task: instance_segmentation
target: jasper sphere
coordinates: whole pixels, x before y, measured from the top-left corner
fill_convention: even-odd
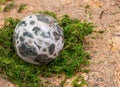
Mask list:
[[[17,54],[20,58],[29,63],[35,64],[39,64],[43,63],[46,64],[50,62],[58,56],[64,45],[64,35],[62,29],[59,25],[57,21],[52,17],[47,15],[41,14],[32,14],[34,15],[27,16],[20,21],[17,25],[14,31],[13,40],[14,47]]]

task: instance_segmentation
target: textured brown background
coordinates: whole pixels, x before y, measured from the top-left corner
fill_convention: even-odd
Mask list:
[[[16,3],[17,7],[13,9],[9,12],[1,12],[0,15],[0,25],[1,27],[4,23],[4,18],[7,17],[19,18],[19,19],[23,18],[23,17],[31,14],[36,11],[50,11],[54,12],[60,16],[66,14],[70,15],[73,18],[77,18],[81,20],[87,19],[95,24],[96,26],[94,30],[98,31],[100,30],[105,31],[105,32],[101,34],[99,33],[93,32],[93,34],[87,37],[86,38],[85,47],[86,51],[90,52],[91,56],[92,59],[90,60],[91,62],[90,66],[89,66],[85,68],[90,68],[91,70],[88,74],[82,73],[77,73],[76,76],[81,75],[83,75],[88,82],[90,87],[120,87],[120,0],[15,0],[15,5]],[[63,79],[64,75],[61,75],[59,78],[56,76],[54,74],[52,78],[42,78],[44,82],[45,81],[47,80],[51,81],[52,84],[48,85],[48,87],[54,87],[58,86],[61,80]],[[0,78],[0,87],[16,87],[16,86],[7,80]],[[25,9],[22,13],[17,13],[17,10],[20,5],[24,3],[28,4],[27,5]],[[71,82],[75,77],[72,78],[67,80],[64,86],[65,87],[72,87]],[[88,5],[91,6],[88,8],[84,8]],[[4,8],[5,4],[2,5],[2,8]],[[87,86],[82,86],[85,87]]]

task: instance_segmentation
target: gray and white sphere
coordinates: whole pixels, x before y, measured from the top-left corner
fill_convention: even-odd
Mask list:
[[[39,64],[38,65],[42,63],[42,64],[46,64],[50,62],[58,56],[64,45],[64,35],[62,29],[54,18],[47,15],[41,14],[35,14],[28,16],[22,19],[17,25],[14,31],[13,40],[14,47],[17,54],[20,58],[29,63],[35,64]]]

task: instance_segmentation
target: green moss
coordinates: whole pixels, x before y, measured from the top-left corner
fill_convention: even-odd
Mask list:
[[[21,6],[20,4],[18,11],[19,13],[23,11],[25,9],[26,5],[27,4],[22,4]]]
[[[2,7],[0,5],[0,12],[2,12]]]
[[[89,87],[87,81],[83,79],[85,78],[83,77],[79,76],[75,78],[72,83],[73,87],[83,87],[84,86]]]
[[[15,7],[14,2],[10,2],[12,3],[7,4],[3,10],[4,12],[8,12]]]
[[[3,26],[0,30],[0,74],[8,78],[13,82],[17,84],[21,87],[37,87],[41,85],[43,86],[43,85],[40,79],[39,80],[40,75],[49,76],[54,73],[59,74],[57,73],[62,73],[64,72],[67,76],[71,76],[76,72],[82,69],[80,68],[82,67],[89,64],[88,59],[89,54],[85,52],[83,46],[83,41],[85,36],[91,34],[92,32],[93,24],[86,21],[82,22],[76,19],[71,19],[69,16],[65,15],[64,15],[61,20],[58,20],[60,24],[63,29],[65,36],[65,45],[60,55],[53,61],[49,64],[45,65],[37,66],[30,64],[27,63],[20,59],[16,54],[14,50],[12,41],[13,33],[15,27],[19,21],[18,19],[9,18],[5,20],[4,28]],[[53,13],[48,12],[49,16],[50,14],[56,18],[56,15]]]
[[[13,0],[0,0],[0,4],[3,3],[10,1],[15,1]]]

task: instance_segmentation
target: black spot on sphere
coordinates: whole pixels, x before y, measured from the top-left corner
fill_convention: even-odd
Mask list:
[[[26,47],[26,45],[25,44],[21,44],[20,48],[19,46],[19,51],[22,56],[27,57],[27,55],[25,51]]]
[[[22,48],[23,47],[19,47],[19,51],[20,53],[23,57],[27,57],[27,56],[24,52]]]
[[[41,54],[37,56],[35,60],[36,62],[41,63],[45,63],[45,64],[49,63],[52,59],[48,57],[48,56],[44,54]]]
[[[27,36],[31,38],[33,38],[33,35],[29,32],[25,32],[24,31],[23,36]]]
[[[34,21],[30,21],[30,24],[33,25],[36,23]]]
[[[40,14],[42,15],[36,15],[36,16],[39,22],[40,21],[41,21],[45,23],[50,24],[50,22],[47,17],[47,16]]]
[[[56,56],[56,54],[53,55]]]
[[[21,44],[21,48],[24,50],[26,50],[26,45],[25,44]]]
[[[61,35],[63,35],[63,33],[61,28],[58,24],[57,27],[57,32]]]
[[[27,44],[24,43],[23,42],[19,48],[19,50],[20,54],[28,58],[35,58],[37,56],[37,52],[36,48]]]
[[[19,43],[19,41],[16,42]]]
[[[38,35],[41,30],[39,27],[35,27],[31,30],[36,34],[34,35]]]
[[[43,51],[45,52],[46,50],[44,47]]]
[[[18,28],[20,26],[24,27],[27,26],[26,22],[25,21],[21,21],[20,23],[19,21]]]
[[[29,16],[29,18],[32,18],[32,16]]]
[[[20,36],[20,41],[24,41],[26,39],[22,36]]]
[[[35,47],[31,47],[30,52],[32,56],[36,56],[37,55],[37,51]]]
[[[39,46],[34,40],[34,43],[40,50],[41,46]]]
[[[53,34],[55,38],[56,41],[60,39],[60,35],[56,32],[53,32]]]
[[[49,47],[49,54],[52,55],[55,50],[55,45],[53,44],[52,43]]]

